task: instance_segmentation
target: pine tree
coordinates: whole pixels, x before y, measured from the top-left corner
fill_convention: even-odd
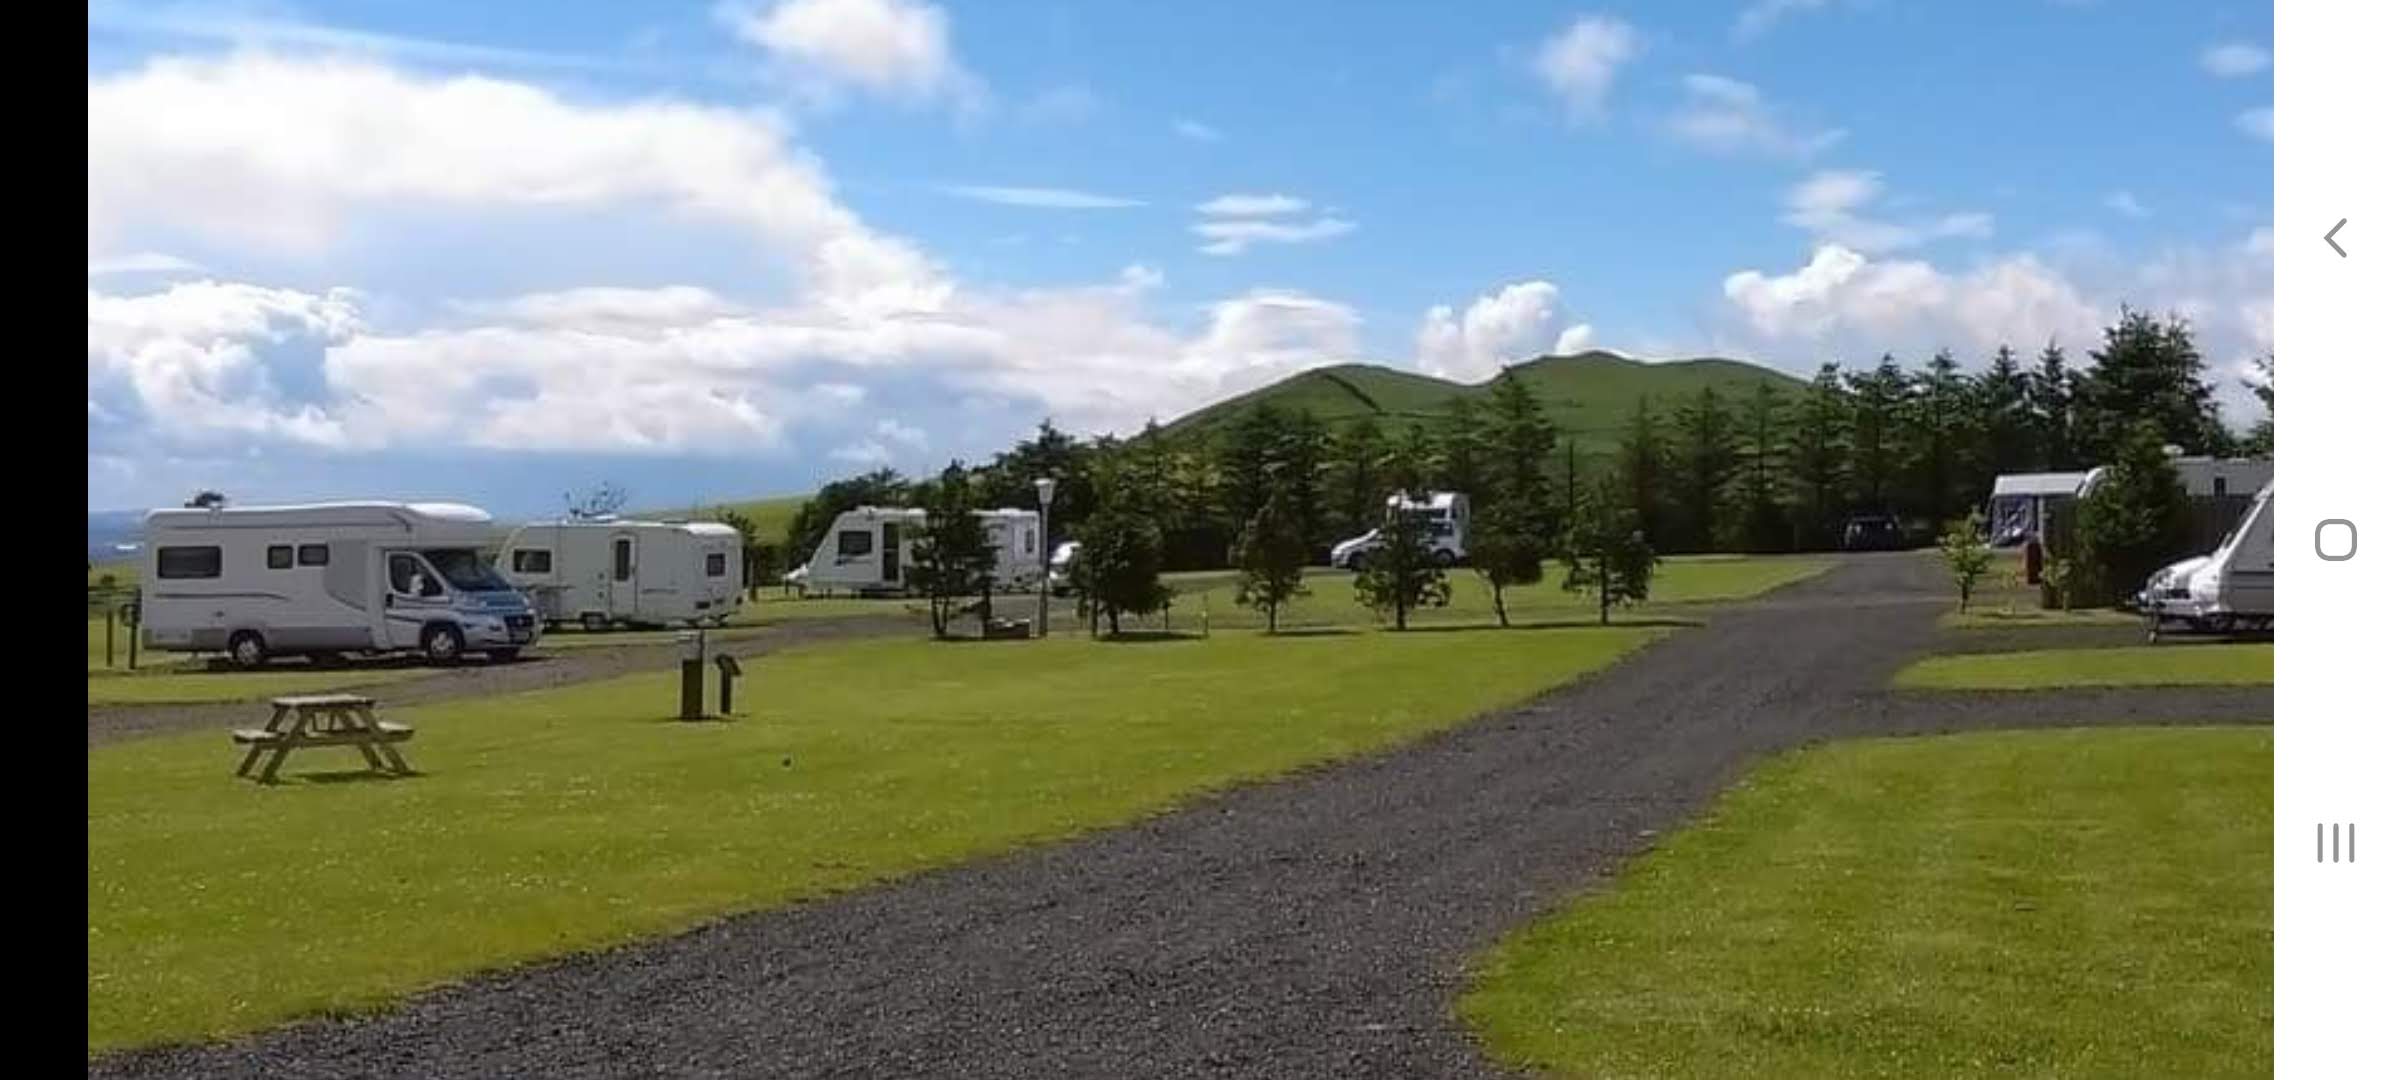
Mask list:
[[[1173,592],[1160,581],[1163,555],[1159,528],[1138,512],[1123,505],[1110,493],[1104,494],[1099,508],[1084,522],[1079,549],[1071,569],[1072,587],[1077,595],[1079,613],[1091,618],[1106,617],[1111,637],[1121,633],[1121,615],[1144,615],[1163,609],[1171,600]]]
[[[1397,511],[1389,515],[1381,528],[1381,543],[1369,550],[1353,584],[1360,603],[1370,609],[1392,615],[1398,630],[1406,631],[1410,613],[1420,608],[1444,606],[1450,598],[1450,586],[1442,569],[1434,560],[1427,523],[1419,515]]]
[[[1885,513],[1892,509],[1892,483],[1899,466],[1902,415],[1907,401],[1908,380],[1895,359],[1887,352],[1872,372],[1848,375],[1852,412],[1851,431],[1853,502],[1858,509]]]
[[[1414,498],[1430,492],[1433,475],[1429,467],[1436,455],[1432,439],[1422,424],[1411,422],[1398,441],[1389,446],[1383,461],[1381,491],[1386,492],[1406,492]],[[1373,512],[1379,522],[1383,512],[1384,496],[1379,493]]]
[[[1741,476],[1738,482],[1737,511],[1743,550],[1754,552],[1785,551],[1791,543],[1791,531],[1778,480],[1783,473],[1781,458],[1785,438],[1784,423],[1785,407],[1781,396],[1770,384],[1761,383],[1741,406]]]
[[[2103,347],[2090,353],[2092,362],[2076,395],[2076,409],[2091,414],[2091,450],[2112,458],[2137,423],[2154,423],[2165,441],[2194,454],[2216,453],[2229,443],[2211,387],[2205,379],[2205,365],[2188,324],[2179,318],[2158,319],[2143,311],[2123,307],[2118,323],[2106,329]]]
[[[1963,430],[1967,416],[1968,387],[1956,361],[1946,349],[1938,351],[1913,381],[1904,416],[1908,425],[1911,455],[1917,480],[1916,509],[1931,521],[1946,521],[1960,505],[1960,479],[1965,473],[1961,459],[1965,442]]]
[[[1847,479],[1848,423],[1852,409],[1838,364],[1825,363],[1801,396],[1792,427],[1788,455],[1799,512],[1802,545],[1812,549],[1830,548],[1838,537]]]
[[[1510,626],[1505,597],[1507,588],[1538,583],[1543,575],[1542,558],[1552,546],[1527,504],[1509,496],[1482,511],[1476,516],[1474,544],[1469,561],[1490,592],[1495,615],[1503,628]]]
[[[1548,468],[1557,443],[1557,428],[1546,418],[1540,402],[1513,371],[1507,369],[1494,381],[1486,421],[1494,461],[1485,496],[1509,505],[1537,542],[1556,536],[1556,527]]]
[[[2065,471],[2074,468],[2080,460],[2076,455],[2076,430],[2073,409],[2076,373],[2068,368],[2066,354],[2053,339],[2040,354],[2029,391],[2037,430],[2035,440],[2042,469],[2049,471]]]
[[[1602,624],[1610,623],[1612,609],[1630,601],[1645,599],[1658,559],[1639,528],[1637,518],[1614,481],[1603,478],[1589,498],[1579,500],[1579,511],[1569,529],[1567,549],[1568,571],[1561,587],[1587,595],[1599,606]]]
[[[1383,460],[1388,452],[1387,441],[1372,416],[1361,416],[1343,428],[1332,449],[1332,481],[1334,508],[1346,536],[1355,536],[1373,527],[1379,517],[1387,491],[1383,483]]]
[[[1712,549],[1719,542],[1722,525],[1721,505],[1726,487],[1739,469],[1740,461],[1731,417],[1713,387],[1704,386],[1692,402],[1677,411],[1678,446],[1677,459],[1681,469],[1676,485],[1684,519],[1679,550],[1703,551]]]
[[[2179,478],[2167,454],[2160,424],[2136,420],[2124,433],[2092,493],[2078,502],[2075,521],[2075,560],[2088,576],[2085,581],[2106,591],[2101,596],[2081,598],[2093,602],[2116,602],[2129,596],[2141,586],[2149,574],[2186,553],[2190,508]]]
[[[1287,490],[1281,485],[1271,491],[1243,530],[1236,547],[1236,565],[1240,571],[1234,600],[1263,613],[1270,635],[1279,629],[1279,614],[1290,601],[1307,593],[1303,580],[1303,570],[1310,550]]]
[[[1972,395],[1976,417],[1973,427],[1980,444],[1974,460],[1973,491],[1989,491],[1994,476],[2026,471],[2036,463],[2034,420],[2029,375],[2019,366],[2012,350],[2004,344],[1996,351],[1991,366],[1974,381]]]
[[[1664,537],[1667,523],[1667,489],[1671,481],[1669,452],[1664,435],[1650,414],[1647,398],[1638,398],[1625,435],[1619,445],[1615,465],[1616,480],[1625,496],[1629,510],[1635,515],[1636,526],[1648,537]]]
[[[1472,503],[1481,503],[1486,493],[1488,463],[1485,447],[1486,433],[1481,410],[1475,399],[1461,395],[1446,402],[1436,438],[1438,456],[1434,474],[1443,490],[1468,494]]]

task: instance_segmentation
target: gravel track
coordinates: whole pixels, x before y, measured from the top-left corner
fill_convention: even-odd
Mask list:
[[[1934,647],[1944,585],[1930,560],[1911,555],[1852,557],[1827,574],[1718,613],[1594,677],[1389,753],[1201,799],[1143,823],[918,876],[890,886],[721,922],[681,936],[470,980],[368,1018],[307,1023],[227,1044],[154,1050],[93,1063],[92,1076],[1199,1076],[1480,1076],[1494,1073],[1448,1012],[1472,956],[1504,932],[1586,887],[1696,811],[1755,757],[1830,737],[2070,724],[2267,721],[2272,693],[2250,690],[1929,695],[1885,692],[1894,670]]]

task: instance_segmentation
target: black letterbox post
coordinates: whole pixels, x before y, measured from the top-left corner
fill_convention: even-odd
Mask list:
[[[714,658],[720,674],[720,704],[719,711],[721,715],[729,716],[733,715],[733,700],[735,679],[743,673],[738,661],[731,655],[720,651]]]

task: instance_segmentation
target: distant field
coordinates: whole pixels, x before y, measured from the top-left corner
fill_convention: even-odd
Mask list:
[[[1906,689],[1966,690],[1971,689],[2023,690],[2074,687],[2272,684],[2273,678],[2273,645],[2269,643],[2205,643],[2201,642],[2085,649],[2060,649],[1934,656],[1916,662],[1896,675],[1893,685]]]
[[[1484,958],[1458,1011],[1502,1065],[1551,1075],[1585,1077],[2268,1076],[2273,1062],[2272,733],[2263,729],[2118,729],[2000,733],[1850,742],[1797,752],[1760,766],[1700,821],[1675,834],[1596,892],[1512,934]]]
[[[648,520],[676,519],[702,521],[716,521],[724,511],[738,512],[757,524],[763,541],[781,545],[789,521],[810,498],[806,495],[779,495],[738,501],[673,504],[637,511],[624,512],[627,517]]]
[[[219,731],[95,748],[87,764],[87,1050],[237,1034],[301,1016],[373,1006],[474,972],[675,931],[728,913],[794,902],[1155,814],[1204,791],[1392,746],[1606,667],[1663,632],[1590,627],[1522,634],[1368,635],[1273,640],[1251,634],[1131,646],[1074,639],[984,645],[895,640],[836,643],[752,661],[734,723],[673,723],[674,674],[659,672],[553,690],[395,710],[417,729],[407,758],[423,775],[390,782],[313,782],[357,767],[329,751],[295,757],[273,788],[233,780],[234,753]],[[375,912],[373,919],[326,919],[328,911]]]
[[[1759,556],[1713,555],[1669,558],[1659,566],[1648,605],[1708,602],[1742,599],[1822,573],[1834,564],[1824,556]],[[1264,616],[1233,601],[1237,575],[1228,570],[1167,575],[1167,583],[1178,591],[1171,615],[1174,627],[1197,629],[1203,609],[1212,628],[1264,628]],[[1297,600],[1279,621],[1286,628],[1369,626],[1385,620],[1357,602],[1353,573],[1318,567],[1307,574],[1308,595]],[[1544,581],[1512,588],[1506,593],[1512,622],[1534,623],[1597,620],[1597,609],[1584,596],[1563,591],[1564,564],[1546,563]],[[1453,595],[1447,607],[1421,610],[1411,616],[1411,627],[1495,623],[1490,592],[1471,570],[1458,569],[1447,573]],[[1616,611],[1615,618],[1639,618],[1645,604]],[[1144,620],[1141,626],[1160,625],[1167,619]]]

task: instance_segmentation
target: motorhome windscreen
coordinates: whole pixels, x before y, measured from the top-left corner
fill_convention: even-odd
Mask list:
[[[511,587],[492,566],[473,550],[460,548],[426,550],[421,553],[443,579],[456,588],[465,591],[509,591]]]

